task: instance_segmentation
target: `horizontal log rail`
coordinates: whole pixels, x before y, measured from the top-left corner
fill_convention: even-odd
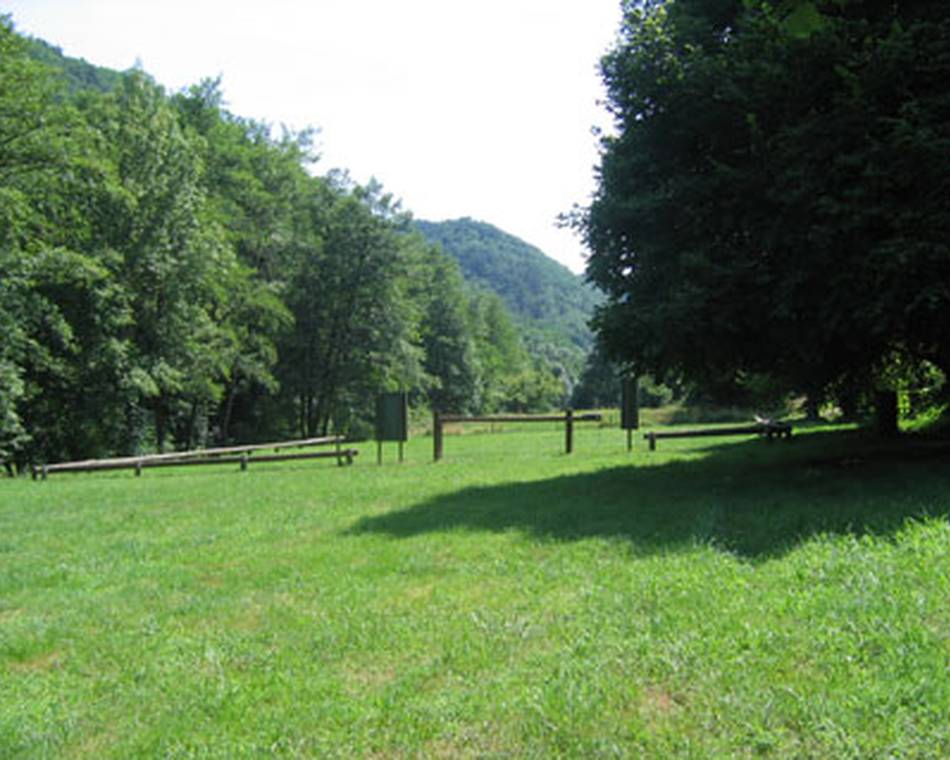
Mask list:
[[[102,459],[94,459],[33,466],[32,471],[33,479],[46,479],[48,474],[60,472],[86,472],[128,469],[135,469],[137,475],[145,468],[236,463],[240,463],[243,471],[249,461],[260,462],[285,461],[299,459],[337,458],[339,464],[352,464],[353,458],[358,452],[353,449],[342,449],[343,438],[339,436],[322,437],[258,444],[251,444],[148,455]],[[254,454],[261,451],[280,451],[290,448],[302,448],[335,444],[337,449],[330,451],[295,454]]]
[[[580,421],[601,421],[602,415],[598,413],[588,413],[574,414],[573,410],[567,409],[564,414],[554,415],[487,415],[469,416],[434,413],[433,418],[433,455],[436,462],[442,459],[443,455],[444,425],[455,423],[520,423],[563,422],[565,426],[565,454],[571,454],[573,450],[573,423]]]
[[[716,437],[738,435],[764,435],[769,442],[775,437],[790,439],[792,434],[792,425],[788,423],[771,423],[758,423],[750,425],[683,430],[655,431],[644,434],[644,439],[649,442],[649,449],[652,451],[656,449],[656,441],[660,439],[667,439],[701,437]]]
[[[451,415],[440,415],[441,421],[445,423],[504,423],[533,422],[565,422],[567,418],[566,414],[558,415],[489,415],[473,416]],[[573,421],[602,421],[602,415],[597,413],[572,414]]]

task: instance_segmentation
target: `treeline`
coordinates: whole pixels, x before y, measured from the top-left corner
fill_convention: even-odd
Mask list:
[[[285,436],[369,432],[375,393],[385,389],[411,388],[415,403],[450,411],[537,410],[562,403],[565,389],[549,367],[529,357],[501,300],[490,294],[465,294],[457,264],[413,230],[410,217],[377,184],[361,187],[342,174],[315,176],[309,171],[316,159],[311,132],[274,134],[266,125],[231,114],[224,108],[219,83],[210,80],[171,96],[140,71],[127,72],[110,91],[70,87],[58,71],[29,53],[32,43],[15,33],[9,18],[0,18],[0,459],[8,465]]]

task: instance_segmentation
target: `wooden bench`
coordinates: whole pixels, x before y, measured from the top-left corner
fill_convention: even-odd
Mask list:
[[[656,440],[663,439],[701,437],[711,437],[741,435],[763,435],[769,443],[774,438],[781,438],[790,439],[792,434],[792,427],[790,423],[772,422],[762,422],[749,425],[701,429],[697,430],[676,430],[645,433],[643,438],[649,442],[649,450],[656,450]]]
[[[352,448],[342,448],[343,438],[338,436],[331,436],[290,441],[216,448],[151,455],[37,465],[32,466],[32,475],[34,480],[40,479],[45,480],[49,474],[60,472],[88,472],[127,469],[134,469],[137,477],[145,468],[195,466],[221,464],[239,464],[242,471],[247,470],[249,463],[335,458],[338,465],[351,465],[359,452]],[[283,449],[326,445],[335,444],[335,450],[314,451],[303,453],[281,453]],[[257,453],[272,449],[277,453],[269,454]]]

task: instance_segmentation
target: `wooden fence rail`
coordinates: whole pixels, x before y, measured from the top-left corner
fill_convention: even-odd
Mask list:
[[[434,413],[433,418],[433,435],[434,461],[439,461],[443,456],[444,425],[454,423],[514,423],[565,422],[565,453],[571,454],[573,450],[573,422],[590,421],[601,421],[602,415],[598,413],[590,413],[574,414],[573,410],[569,409],[559,415],[491,415],[469,416]]]
[[[738,435],[762,435],[770,442],[774,438],[784,438],[790,441],[793,430],[791,424],[779,422],[763,422],[749,425],[680,430],[655,431],[644,434],[644,439],[648,441],[650,451],[654,451],[656,447],[656,440],[667,439],[701,437],[722,437]]]
[[[239,463],[245,471],[250,462],[266,462],[324,458],[336,458],[339,465],[352,463],[353,459],[358,453],[355,449],[342,449],[343,438],[338,436],[321,437],[259,444],[252,444],[149,455],[56,463],[32,466],[32,475],[34,480],[41,478],[45,480],[48,474],[60,472],[87,472],[126,469],[134,469],[138,476],[144,468]],[[289,454],[252,454],[266,450],[280,451],[290,448],[301,448],[335,444],[335,451],[329,451]]]

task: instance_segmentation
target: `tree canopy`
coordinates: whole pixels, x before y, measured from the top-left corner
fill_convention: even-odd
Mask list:
[[[887,385],[895,367],[925,360],[950,370],[950,206],[946,203],[950,161],[950,24],[941,3],[844,0],[776,2],[761,0],[627,0],[618,41],[601,63],[616,131],[604,138],[595,197],[573,219],[591,247],[588,274],[610,297],[596,317],[596,329],[614,357],[661,377],[670,370],[704,382],[762,372],[808,393]]]
[[[499,300],[463,289],[458,264],[413,229],[410,216],[375,181],[361,187],[342,174],[317,175],[313,131],[281,132],[226,111],[219,81],[207,80],[171,96],[141,70],[120,74],[63,59],[56,49],[17,35],[7,17],[0,17],[0,368],[0,461],[7,465],[266,438],[339,432],[360,436],[370,430],[376,392],[398,388],[412,389],[415,403],[450,411],[545,408],[563,401],[565,390],[550,366],[533,363]]]

